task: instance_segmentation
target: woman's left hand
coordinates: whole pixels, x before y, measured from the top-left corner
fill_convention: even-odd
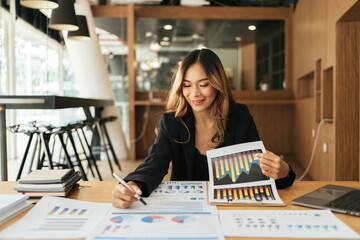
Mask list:
[[[284,178],[288,175],[289,169],[289,165],[285,162],[278,156],[270,151],[267,150],[267,153],[257,153],[257,157],[260,162],[260,166],[262,170],[263,174],[274,179],[279,179]]]

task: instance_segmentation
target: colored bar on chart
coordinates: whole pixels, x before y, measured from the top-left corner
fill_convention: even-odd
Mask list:
[[[236,180],[236,178],[234,170],[233,162],[232,158],[229,158],[230,162],[231,176],[233,182],[237,181]]]
[[[223,189],[223,198],[227,198],[226,189]]]
[[[250,163],[253,161],[251,154],[247,154],[248,159]]]
[[[87,209],[82,209],[79,213],[79,215],[84,215],[86,213]]]
[[[222,175],[226,174],[224,172],[223,160],[221,158],[220,162],[221,174]]]
[[[240,168],[243,169],[244,167],[241,155],[237,156],[238,159],[240,164]]]
[[[243,161],[244,159],[245,167],[246,172],[249,172],[249,167],[248,162],[245,156],[243,155],[242,154]]]
[[[243,199],[244,197],[242,189],[241,188],[237,191],[239,191],[239,195],[240,199]]]
[[[245,198],[248,197],[248,189],[245,188],[244,190],[244,194]]]
[[[70,212],[70,216],[71,215],[75,214],[78,210],[79,209],[74,209]]]
[[[253,199],[254,197],[253,189],[251,188],[249,188],[250,198]]]
[[[229,171],[229,166],[228,159],[226,158],[224,159],[225,163],[225,170],[228,171]]]
[[[233,194],[235,199],[240,199],[238,197],[237,190],[235,189],[233,189]]]
[[[113,233],[117,232],[115,231],[121,228],[120,227],[122,226],[118,225],[113,229],[112,233]]]
[[[58,214],[63,215],[69,210],[69,208],[65,208]]]
[[[218,161],[217,160],[213,161],[215,162],[215,166],[216,178],[219,179],[219,172]]]
[[[57,212],[57,209],[58,211],[60,207],[59,206],[55,206],[48,214],[48,215],[52,215]]]
[[[219,189],[217,191],[216,189],[217,195],[217,199],[220,199],[221,197],[221,193]]]
[[[101,234],[105,234],[109,229],[110,231],[111,225],[107,225],[104,229]]]
[[[234,165],[235,165],[236,175],[239,176],[240,175],[239,166],[237,158],[233,157]]]

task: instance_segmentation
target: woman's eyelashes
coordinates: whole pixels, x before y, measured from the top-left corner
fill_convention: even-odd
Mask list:
[[[205,84],[201,84],[198,86],[202,87],[206,87],[209,86],[209,83]],[[183,84],[183,87],[188,88],[192,86],[193,85],[187,84]]]

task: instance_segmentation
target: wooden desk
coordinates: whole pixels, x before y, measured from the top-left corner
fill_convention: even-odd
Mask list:
[[[327,184],[332,184],[360,188],[360,182],[350,181],[346,182],[324,181],[296,181],[292,187],[288,189],[279,190],[279,195],[286,205],[285,207],[245,207],[223,206],[219,206],[218,209],[257,209],[266,209],[297,210],[301,209],[306,210],[311,209],[294,205],[289,202],[293,199]],[[91,181],[87,182],[80,182],[81,187],[69,197],[71,198],[85,201],[100,202],[112,202],[111,193],[117,182],[115,181],[106,181],[102,182],[98,181]],[[360,234],[360,217],[357,217],[343,214],[335,213],[336,216],[355,231]],[[0,182],[0,193],[17,193],[13,189],[17,182]],[[0,226],[0,231],[6,228],[26,214],[27,210]],[[244,238],[225,238],[228,239],[246,239]],[[250,238],[255,240],[264,238]],[[278,239],[284,240],[284,238],[280,238]],[[275,237],[270,239],[275,240]]]

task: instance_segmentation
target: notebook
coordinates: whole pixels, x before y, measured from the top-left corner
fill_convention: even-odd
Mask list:
[[[19,180],[19,184],[30,184],[51,183],[60,183],[64,182],[66,178],[73,174],[74,170],[72,169],[63,169],[57,170],[59,169],[55,170],[36,170],[23,177]]]
[[[311,192],[292,200],[291,203],[297,205],[314,208],[325,209],[329,209],[332,211],[356,216],[360,216],[360,189],[335,185],[326,185]]]

